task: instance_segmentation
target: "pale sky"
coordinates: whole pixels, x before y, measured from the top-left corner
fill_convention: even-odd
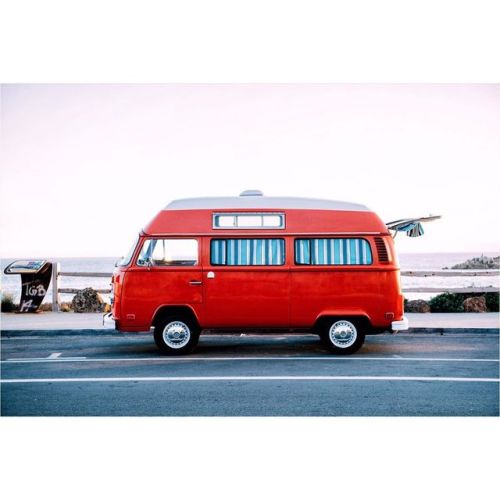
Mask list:
[[[442,214],[443,220],[425,225],[426,234],[420,238],[408,238],[402,234],[396,240],[399,252],[495,252],[499,250],[500,85],[447,85],[315,84],[206,85],[200,84],[120,85],[5,85],[1,87],[2,149],[1,174],[0,257],[118,256],[125,254],[135,235],[168,201],[184,197],[237,195],[245,189],[261,189],[266,195],[315,197],[350,201],[368,205],[386,221],[412,216]]]

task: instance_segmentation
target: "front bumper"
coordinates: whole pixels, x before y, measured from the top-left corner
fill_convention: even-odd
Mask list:
[[[116,328],[115,327],[115,320],[111,312],[106,314],[103,317],[103,326]]]
[[[403,316],[402,320],[397,321],[393,321],[391,324],[391,329],[394,331],[401,331],[408,330],[409,328],[409,322],[407,318],[408,317]]]

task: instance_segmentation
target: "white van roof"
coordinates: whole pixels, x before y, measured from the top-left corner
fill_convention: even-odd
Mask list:
[[[238,197],[211,197],[191,198],[175,200],[168,204],[165,208],[165,210],[228,209],[299,209],[322,210],[351,211],[371,211],[364,205],[341,201],[308,198],[290,197],[273,197],[263,196],[259,194],[243,194]]]

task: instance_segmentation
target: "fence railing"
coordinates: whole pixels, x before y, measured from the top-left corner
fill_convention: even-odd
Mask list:
[[[490,270],[447,270],[433,271],[423,270],[407,271],[401,270],[400,274],[403,276],[422,277],[444,276],[448,277],[451,276],[496,276],[500,275],[500,270],[496,269]]]
[[[451,270],[429,271],[425,270],[411,271],[405,271],[401,270],[401,276],[416,277],[470,277],[493,276],[500,276],[500,270]],[[404,287],[402,292],[411,293],[442,293],[446,292],[455,293],[474,293],[499,292],[500,290],[498,287],[488,286],[473,286],[471,287],[458,287],[454,288],[450,287]]]
[[[111,273],[87,272],[60,272],[60,263],[54,263],[52,274],[52,311],[59,311],[60,307],[60,294],[76,294],[80,289],[72,288],[60,288],[60,276],[75,277],[106,278],[111,279]],[[436,271],[428,270],[408,271],[401,270],[401,276],[416,277],[451,277],[458,276],[467,277],[496,276],[500,276],[500,270],[444,270]],[[473,293],[500,292],[499,288],[494,286],[478,287],[460,287],[456,288],[436,287],[417,287],[403,288],[403,293],[442,293],[446,292],[455,293]],[[110,287],[106,289],[93,289],[100,293],[107,294],[111,291]]]
[[[60,276],[77,277],[104,278],[109,278],[111,281],[112,274],[108,273],[92,272],[64,272],[60,271],[60,263],[57,262],[53,263],[52,274],[52,311],[59,311],[61,302],[60,298],[60,294],[75,294],[81,289],[73,288],[64,288],[60,287]],[[108,294],[111,292],[111,283],[109,288],[103,289],[94,288],[95,291],[99,293]]]

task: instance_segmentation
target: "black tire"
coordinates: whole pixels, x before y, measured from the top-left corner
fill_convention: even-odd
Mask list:
[[[180,316],[169,316],[161,319],[156,325],[154,331],[154,339],[158,348],[163,354],[170,355],[183,355],[192,351],[196,346],[198,342],[200,334],[200,330],[197,324],[191,318]]]
[[[320,337],[325,346],[334,354],[345,355],[353,354],[359,350],[363,344],[365,339],[365,334],[362,330],[363,322],[352,319],[337,318],[322,322],[320,329]]]

